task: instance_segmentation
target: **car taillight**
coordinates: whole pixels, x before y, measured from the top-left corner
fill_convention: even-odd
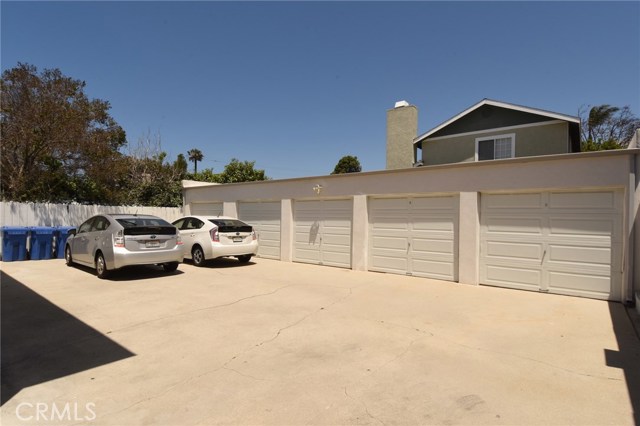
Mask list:
[[[210,232],[211,240],[215,242],[219,242],[220,241],[219,236],[218,229],[211,229]]]
[[[257,235],[254,229],[252,232],[252,240],[257,240]]]
[[[179,245],[183,245],[183,242],[181,238],[181,236],[178,232],[177,237],[176,244]]]
[[[115,235],[113,238],[113,242],[115,247],[125,247],[125,241],[124,237],[123,230],[119,230]]]

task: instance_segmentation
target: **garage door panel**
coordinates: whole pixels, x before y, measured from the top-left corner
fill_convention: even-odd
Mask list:
[[[307,249],[298,247],[296,251],[296,261],[311,263],[320,263],[320,254],[319,250],[311,249]]]
[[[615,192],[593,192],[575,193],[551,192],[549,195],[549,207],[552,209],[588,209],[592,211],[597,210],[615,210]]]
[[[265,202],[242,202],[238,203],[238,215],[239,219],[252,225],[258,236],[259,247],[257,256],[261,257],[280,260],[281,256],[281,203],[278,201]]]
[[[322,257],[322,265],[328,266],[332,266],[348,268],[351,266],[350,261],[350,257],[337,253],[323,252]]]
[[[549,227],[551,235],[580,235],[585,236],[596,235],[611,236],[614,232],[614,224],[610,218],[603,219],[585,218],[569,218],[565,217],[561,218],[555,217],[551,217]]]
[[[601,276],[590,275],[575,273],[568,273],[551,271],[549,274],[549,291],[566,294],[581,295],[588,292],[593,297],[606,298],[611,292],[611,281],[609,275]]]
[[[260,242],[265,241],[263,242],[277,243],[279,246],[280,236],[280,229],[268,228],[264,227],[258,228],[258,233],[260,237]]]
[[[411,233],[411,239],[423,239],[446,240],[455,240],[455,235],[454,231],[444,230],[440,231],[432,230],[412,230]]]
[[[455,281],[457,276],[456,258],[457,246],[456,230],[458,218],[457,213],[458,198],[450,196],[440,197],[410,197],[395,199],[369,199],[370,240],[369,245],[369,270],[429,277]]]
[[[611,262],[611,249],[607,247],[591,247],[560,245],[549,245],[549,252],[548,254],[550,262],[555,262],[579,264],[592,265],[603,265],[610,268]]]
[[[542,232],[543,224],[542,219],[534,217],[489,217],[486,222],[486,233],[499,233],[522,234],[527,234],[542,235],[543,231]]]
[[[346,234],[350,234],[351,230],[351,222],[343,219],[327,219],[322,222],[323,233],[333,233]]]
[[[614,300],[620,300],[622,279],[620,261],[622,238],[622,191],[572,192],[550,191],[533,194],[482,194],[481,205],[481,256],[480,279],[482,283],[511,287],[515,284],[526,289]],[[533,200],[540,200],[540,206],[535,210],[528,210],[523,207],[537,204]]]
[[[386,230],[391,231],[408,231],[409,228],[405,216],[397,215],[399,216],[376,216],[371,218],[373,225],[372,229],[378,231],[382,231]]]
[[[343,215],[351,212],[352,206],[352,200],[326,200],[321,202],[322,208],[326,215],[330,215],[334,212],[339,212],[337,214]]]
[[[524,259],[539,262],[541,263],[544,249],[541,243],[536,244],[513,242],[491,241],[486,243],[486,253],[488,257],[497,257],[505,259]]]
[[[530,193],[528,194],[491,194],[483,195],[483,202],[485,209],[489,210],[494,209],[531,209],[542,208],[544,205],[541,193]]]
[[[373,250],[390,249],[394,249],[404,251],[406,252],[408,245],[408,238],[404,237],[382,236],[373,236],[372,239],[372,246]]]
[[[455,249],[453,240],[441,239],[430,239],[412,238],[412,249],[414,253],[434,253],[445,254],[450,257],[453,255]]]
[[[440,210],[449,211],[456,208],[455,201],[454,197],[418,197],[410,199],[411,209],[416,212],[424,210],[425,211],[431,212],[434,210]]]
[[[534,289],[537,291],[542,283],[542,271],[538,269],[527,269],[524,267],[510,267],[504,266],[492,265],[486,268],[486,282],[496,284],[512,284],[520,286],[525,286],[529,289]]]
[[[411,221],[411,226],[414,231],[446,231],[453,232],[454,228],[454,224],[451,216],[444,216],[440,217],[434,216],[428,217],[414,217]]]
[[[296,230],[295,235],[295,243],[302,245],[314,245],[319,244],[319,236],[317,232],[312,232],[308,229],[306,230]]]
[[[280,244],[277,245],[266,242],[260,242],[259,253],[260,257],[275,259],[280,259]]]
[[[455,275],[454,264],[446,261],[426,260],[414,258],[411,261],[411,267],[412,275],[417,276],[425,277],[448,280],[451,281]]]
[[[317,201],[295,201],[295,210],[296,214],[306,212],[314,213],[321,209],[321,201]]]
[[[328,234],[324,233],[322,237],[322,241],[323,247],[338,246],[343,248],[346,252],[350,252],[350,247],[351,235],[332,234]]]
[[[372,264],[370,269],[374,271],[396,273],[405,274],[408,268],[406,253],[396,257],[388,253],[384,253],[383,255],[377,256],[375,255],[371,257]]]
[[[294,251],[293,260],[297,261],[334,266],[351,267],[351,236],[352,200],[314,200],[312,201],[296,201],[294,205]]]
[[[382,214],[386,211],[390,210],[401,211],[406,211],[408,207],[409,201],[407,198],[378,198],[369,200],[373,211],[378,212]]]

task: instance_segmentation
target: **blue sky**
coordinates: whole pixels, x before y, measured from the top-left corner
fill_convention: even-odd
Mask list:
[[[407,100],[419,108],[419,133],[423,133],[486,97],[575,116],[582,105],[629,105],[636,115],[640,115],[640,2],[166,2],[1,2],[1,66],[3,71],[22,61],[42,68],[59,68],[65,75],[85,81],[88,96],[110,101],[112,116],[123,126],[132,145],[147,134],[160,135],[162,148],[172,159],[192,148],[199,148],[206,156],[198,168],[211,167],[219,173],[232,157],[252,161],[274,179],[329,174],[343,155],[357,155],[365,172],[385,168],[386,111],[398,100]]]

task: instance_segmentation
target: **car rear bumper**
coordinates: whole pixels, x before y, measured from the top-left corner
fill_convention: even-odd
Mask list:
[[[127,250],[126,248],[114,247],[113,267],[109,269],[118,269],[126,266],[167,263],[172,262],[182,262],[184,253],[184,245],[176,245],[174,248],[166,250],[144,251],[137,252]]]
[[[211,244],[211,255],[207,258],[216,258],[230,256],[252,255],[256,255],[258,251],[258,242],[255,240],[248,244],[231,245],[215,244]]]

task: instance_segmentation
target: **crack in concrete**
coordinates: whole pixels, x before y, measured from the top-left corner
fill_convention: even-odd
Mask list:
[[[401,325],[402,324],[393,323],[380,320],[379,322],[383,324],[390,325],[396,327],[405,329],[413,332],[417,332],[434,337],[435,337],[434,333],[429,331],[413,327]],[[369,321],[373,321],[375,320],[371,320]]]
[[[378,371],[386,367],[386,366],[395,362],[406,355],[409,351],[415,342],[421,339],[423,337],[412,340],[406,348],[399,354],[376,369],[376,371]]]
[[[348,387],[344,387],[344,394],[350,399],[361,405],[364,409],[366,414],[372,419],[380,423],[381,425],[386,426],[384,422],[378,418],[372,415],[368,409],[367,405],[362,401],[353,397],[348,393],[347,388]]]
[[[352,296],[354,287],[348,287],[349,294],[327,305],[327,308],[323,307],[311,312],[300,319],[278,330],[275,336],[238,353],[229,359],[219,367],[207,371],[197,375],[188,377],[173,384],[166,388],[161,392],[141,399],[120,410],[104,414],[104,416],[111,416],[116,415],[145,402],[161,397],[177,387],[184,385],[207,375],[215,373],[221,370],[226,370],[234,372],[238,375],[256,380],[264,381],[268,381],[268,379],[257,378],[243,373],[227,366],[241,356],[256,348],[273,341],[279,337],[282,332],[301,323],[313,315],[321,311],[331,307],[343,301]],[[233,305],[243,301],[255,298],[274,294],[283,289],[301,284],[293,284],[281,287],[271,292],[251,296],[239,299],[230,303],[203,308],[184,313],[169,316],[149,321],[120,329],[115,331],[120,331],[163,319],[176,317],[190,313],[210,309],[214,309]]]
[[[540,364],[568,373],[584,377],[588,377],[602,380],[619,381],[624,381],[624,378],[618,378],[585,373],[563,367],[541,360],[516,354],[504,352],[467,345],[444,338],[441,338],[448,341],[451,343],[464,348],[477,351],[497,354],[511,357]]]
[[[275,335],[271,338],[261,342],[254,346],[258,347],[262,346],[275,340],[280,336],[282,332],[286,330],[296,326],[315,314],[321,311],[326,310],[341,302],[345,300],[353,295],[353,288],[349,286],[349,294],[331,303],[325,307],[321,307],[316,310],[311,312],[295,322],[284,327],[279,329]]]
[[[227,367],[223,367],[224,370],[230,371],[234,372],[243,377],[258,381],[269,381],[268,379],[258,378],[241,372],[235,369]]]
[[[468,345],[437,335],[432,332],[399,324],[387,322],[382,320],[373,320],[369,319],[369,321],[374,321],[383,324],[401,328],[427,335],[444,340],[450,343],[467,349],[484,352],[498,354],[541,364],[565,372],[576,375],[604,380],[618,381],[622,381],[625,379],[585,373],[562,367],[545,361],[511,353],[492,350]],[[379,369],[388,364],[388,362],[379,368]],[[419,339],[415,339],[411,344],[412,344]]]
[[[105,334],[111,334],[132,329],[155,322],[187,315],[203,311],[218,309],[235,305],[244,301],[266,296],[272,295],[284,289],[291,287],[301,285],[299,284],[290,284],[276,289],[270,292],[257,294],[241,298],[228,303],[217,305],[208,306],[184,312],[177,313],[172,315],[168,315],[146,321],[141,322],[106,332]]]

